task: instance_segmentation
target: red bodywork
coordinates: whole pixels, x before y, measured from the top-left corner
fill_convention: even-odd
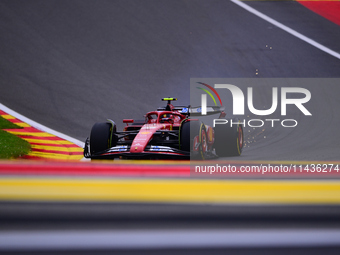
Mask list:
[[[154,111],[146,114],[146,123],[140,128],[139,132],[136,136],[133,141],[130,149],[130,153],[142,153],[156,131],[170,131],[175,129],[179,129],[181,122],[187,117],[177,112],[165,111]],[[129,125],[124,128],[125,131],[128,131],[130,126]]]

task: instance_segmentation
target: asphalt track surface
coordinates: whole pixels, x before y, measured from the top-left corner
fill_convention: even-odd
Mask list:
[[[122,118],[141,118],[148,111],[161,106],[160,98],[167,96],[179,97],[178,104],[188,104],[190,78],[338,78],[340,74],[340,60],[323,52],[242,9],[228,1],[26,1],[0,0],[0,46],[2,54],[0,61],[0,102],[18,112],[44,125],[81,140],[86,139],[93,123],[110,118],[115,120],[120,128]],[[58,224],[62,228],[128,228],[120,220],[130,221],[130,227],[144,229],[162,226],[184,228],[276,228],[288,227],[319,228],[339,227],[339,207],[303,208],[265,208],[251,207],[246,210],[249,214],[239,215],[245,207],[220,207],[216,213],[216,207],[172,206],[153,205],[155,215],[147,215],[149,208],[133,205],[101,205],[93,211],[93,217],[79,218],[79,213],[90,207],[86,204],[70,205],[29,204],[29,207],[14,203],[2,205],[2,213],[6,215],[7,229],[38,228],[54,229]],[[246,140],[250,142],[240,160],[339,160],[339,103],[340,87],[335,85],[327,87],[311,85],[312,101],[307,105],[314,117],[305,120],[292,132],[275,129],[255,139],[256,131],[249,130]],[[295,2],[285,1],[281,2],[246,2],[260,11],[333,50],[339,52],[340,27],[317,15]],[[302,247],[230,248],[229,252],[237,254],[290,253],[316,254],[337,252],[339,244],[331,247],[306,248]],[[207,249],[175,249],[175,252],[198,254],[212,251]],[[144,212],[146,216],[128,218],[126,211]],[[16,213],[23,209],[31,208],[23,217]],[[117,210],[121,213],[118,218],[109,214]],[[128,254],[141,253],[141,250],[124,251]],[[87,254],[82,251],[73,250],[70,254]],[[191,215],[193,211],[199,214],[193,221]],[[177,210],[179,216],[173,216],[170,210]],[[221,248],[214,248],[214,252],[226,252]],[[317,214],[306,217],[313,209]],[[155,254],[165,250],[152,249]],[[63,217],[56,217],[57,210]],[[64,214],[66,207],[72,210]],[[103,249],[102,254],[111,252]],[[98,250],[87,252],[97,254]],[[13,219],[7,218],[12,212]]]

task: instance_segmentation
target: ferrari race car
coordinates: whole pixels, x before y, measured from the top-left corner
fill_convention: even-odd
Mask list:
[[[181,158],[186,159],[209,159],[218,157],[233,156],[237,156],[241,155],[243,147],[243,127],[235,120],[233,120],[234,125],[218,124],[214,128],[205,124],[194,116],[201,116],[199,107],[193,108],[189,106],[173,106],[171,101],[176,101],[176,98],[163,98],[162,101],[167,101],[167,105],[156,110],[146,113],[144,121],[135,121],[132,119],[124,119],[123,121],[126,125],[122,131],[117,131],[116,125],[113,119],[103,123],[96,123],[92,128],[89,138],[86,139],[84,150],[84,157],[94,159],[112,159],[116,158],[127,159]],[[214,106],[208,107],[207,114],[220,114],[219,119],[225,118],[224,108]]]

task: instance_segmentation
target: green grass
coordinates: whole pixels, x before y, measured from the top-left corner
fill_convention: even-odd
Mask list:
[[[0,118],[0,159],[10,159],[17,158],[24,155],[28,154],[31,149],[31,148],[30,144],[26,141],[14,135],[2,130],[3,129],[11,129],[22,128],[1,117]]]
[[[0,129],[11,129],[22,128],[17,125],[7,120],[0,116]]]

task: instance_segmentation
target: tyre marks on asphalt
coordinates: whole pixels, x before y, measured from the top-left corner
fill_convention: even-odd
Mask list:
[[[9,114],[4,111],[0,110],[0,116],[17,125],[22,128],[18,129],[5,129],[6,132],[13,134],[25,140],[30,143],[32,150],[28,155],[25,155],[21,158],[30,159],[45,159],[68,160],[81,160],[83,157],[83,149],[77,145],[71,142],[61,138],[55,135],[44,132],[32,126]]]

